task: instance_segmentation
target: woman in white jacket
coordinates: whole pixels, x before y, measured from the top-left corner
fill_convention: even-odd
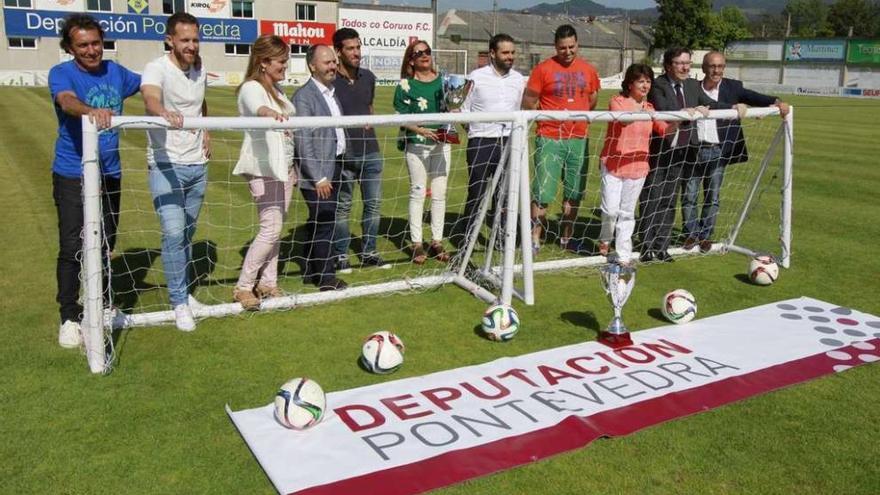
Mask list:
[[[233,298],[247,310],[258,310],[262,298],[282,296],[277,284],[277,271],[281,233],[297,178],[293,162],[293,140],[291,130],[254,130],[245,132],[239,159],[232,173],[247,178],[250,191],[256,203],[259,216],[259,231],[247,251],[240,276],[233,292]],[[284,94],[279,83],[285,79],[290,47],[278,36],[264,35],[257,39],[252,47],[244,82],[237,89],[239,113],[243,116],[270,117],[282,122],[295,113],[294,106]]]

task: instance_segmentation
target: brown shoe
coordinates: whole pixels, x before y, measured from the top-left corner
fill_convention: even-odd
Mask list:
[[[413,263],[419,265],[423,265],[427,260],[427,255],[421,243],[413,244],[411,249],[412,253],[412,259]]]
[[[243,309],[249,311],[254,311],[259,310],[261,301],[255,294],[253,290],[234,289],[233,294],[233,300],[241,304]]]
[[[713,243],[711,240],[705,239],[706,240],[701,240],[699,243],[699,248],[701,253],[708,253],[712,248]]]
[[[606,242],[600,242],[598,246],[598,251],[600,255],[605,256],[609,253],[610,247],[610,243]]]
[[[683,245],[683,249],[688,251],[691,250],[697,245],[698,241],[697,239],[692,237],[688,237],[685,241]]]
[[[450,257],[443,247],[442,242],[438,241],[433,241],[430,245],[428,251],[429,256],[441,262],[445,263],[449,261]]]
[[[269,298],[273,298],[284,297],[284,293],[281,289],[276,286],[271,287],[263,284],[258,284],[254,291],[261,299]]]

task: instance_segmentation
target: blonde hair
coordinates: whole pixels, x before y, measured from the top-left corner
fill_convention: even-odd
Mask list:
[[[282,109],[286,103],[277,95],[277,88],[262,77],[262,63],[272,59],[289,58],[290,49],[283,39],[274,35],[262,35],[252,45],[244,80],[236,89],[236,94],[238,94],[243,84],[249,81],[256,81],[260,83],[271,97]]]

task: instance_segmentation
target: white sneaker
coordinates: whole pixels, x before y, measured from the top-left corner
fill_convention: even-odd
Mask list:
[[[189,294],[187,303],[190,307],[193,310],[197,310],[204,307],[206,305],[199,301],[191,294]]]
[[[67,320],[59,327],[59,338],[58,336],[59,345],[64,348],[76,348],[82,345],[83,341],[81,327],[79,323],[71,320]]]
[[[188,304],[180,304],[174,308],[176,326],[180,331],[189,332],[195,330],[196,324],[191,309]]]

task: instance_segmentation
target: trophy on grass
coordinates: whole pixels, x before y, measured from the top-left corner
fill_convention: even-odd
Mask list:
[[[456,111],[462,106],[472,86],[472,81],[461,75],[451,74],[441,71],[444,111]],[[460,139],[453,123],[449,123],[442,126],[437,132],[439,142],[444,142],[454,144],[460,144]]]
[[[614,348],[632,345],[632,341],[629,332],[622,319],[622,309],[631,294],[635,281],[635,268],[625,264],[612,263],[603,267],[600,272],[600,279],[614,312],[614,316],[605,330],[601,332],[599,338],[600,342]]]

